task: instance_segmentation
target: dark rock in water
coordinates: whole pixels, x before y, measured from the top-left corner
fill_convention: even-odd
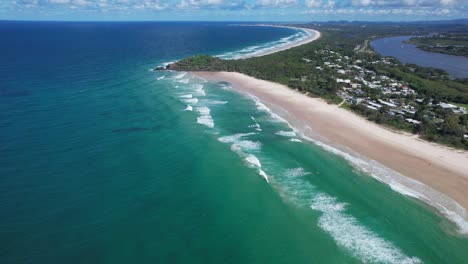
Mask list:
[[[168,64],[166,67],[166,70],[176,70],[177,68],[177,64],[175,63],[170,63],[172,64]]]
[[[163,66],[159,66],[154,69],[154,71],[158,71],[171,70],[176,70],[178,65],[175,63],[171,63],[164,67]]]

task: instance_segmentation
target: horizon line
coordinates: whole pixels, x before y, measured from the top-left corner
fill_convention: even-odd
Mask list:
[[[468,18],[458,18],[454,19],[448,19],[426,20],[347,20],[343,19],[339,20],[302,20],[298,21],[284,20],[279,21],[257,20],[196,20],[45,20],[37,19],[39,20],[30,19],[0,19],[0,22],[95,22],[113,22],[117,23],[126,22],[193,22],[216,23],[222,22],[261,23],[299,23],[303,24],[308,23],[318,23],[341,22],[356,22],[379,23],[401,23],[408,22],[412,23],[417,22],[441,22],[460,21],[464,21],[468,24]]]

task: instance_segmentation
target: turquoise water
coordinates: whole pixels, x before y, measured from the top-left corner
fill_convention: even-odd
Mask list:
[[[468,256],[468,239],[457,233],[454,225],[420,202],[406,197],[353,168],[343,159],[300,137],[283,121],[254,99],[237,94],[227,83],[209,83],[185,73],[148,71],[153,66],[190,54],[206,52],[206,44],[212,49],[211,54],[227,53],[276,41],[296,33],[290,30],[229,26],[225,24],[91,24],[1,25],[3,33],[19,33],[1,46],[2,56],[8,62],[0,66],[1,81],[0,112],[1,142],[0,169],[0,263],[419,263],[465,263]],[[39,36],[35,50],[22,48]],[[221,34],[232,40],[216,42],[216,36]]]

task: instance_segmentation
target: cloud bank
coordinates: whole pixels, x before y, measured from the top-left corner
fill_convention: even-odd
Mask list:
[[[151,13],[156,14],[160,13],[183,14],[190,17],[205,17],[209,20],[210,12],[215,13],[218,17],[224,15],[228,17],[269,17],[274,18],[278,16],[285,18],[305,20],[311,20],[322,17],[331,19],[334,15],[336,19],[357,18],[361,20],[368,18],[372,20],[388,20],[387,18],[415,19],[422,17],[435,19],[440,18],[468,18],[468,0],[462,0],[236,0],[232,1],[224,0],[171,0],[167,1],[161,0],[0,0],[0,14],[12,16],[16,14],[38,12],[42,14],[47,14],[52,17],[57,14],[70,15],[77,13],[103,13],[128,14],[129,19],[141,13]]]

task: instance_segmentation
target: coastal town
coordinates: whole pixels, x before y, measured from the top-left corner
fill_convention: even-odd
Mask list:
[[[303,61],[320,71],[327,72],[331,71],[338,86],[337,95],[344,100],[340,105],[347,105],[358,112],[378,112],[403,122],[407,123],[406,128],[415,129],[422,123],[424,119],[430,119],[437,127],[437,129],[442,129],[445,119],[450,116],[455,115],[462,115],[467,113],[465,107],[461,106],[445,101],[438,101],[419,94],[412,88],[408,82],[403,81],[384,75],[377,74],[372,68],[376,66],[396,66],[395,59],[388,57],[382,57],[376,60],[368,61],[344,55],[330,49],[324,49],[316,51],[324,60],[316,63],[312,60],[304,57]],[[464,138],[468,138],[467,131],[463,131]],[[304,76],[302,82],[308,77]]]

